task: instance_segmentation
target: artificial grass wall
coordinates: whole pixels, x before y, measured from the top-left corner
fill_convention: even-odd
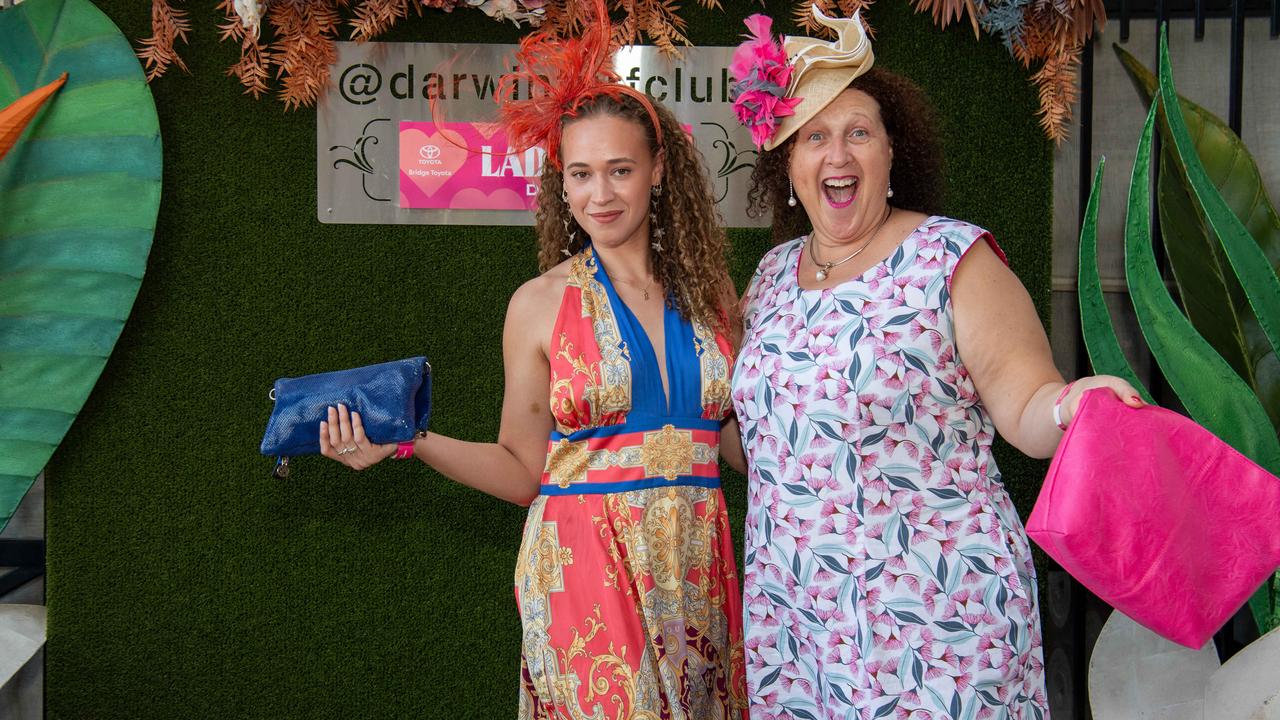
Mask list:
[[[501,397],[500,334],[507,298],[536,268],[531,228],[321,225],[316,220],[314,111],[284,112],[278,101],[247,98],[225,73],[238,49],[216,41],[214,3],[189,4],[196,30],[184,54],[193,74],[171,73],[154,84],[165,147],[164,197],[148,271],[133,314],[98,386],[48,470],[48,586],[47,705],[49,718],[503,718],[515,711],[520,628],[510,585],[524,511],[452,483],[418,465],[389,463],[357,475],[324,460],[300,460],[289,481],[273,481],[257,447],[270,407],[266,394],[274,377],[347,367],[426,352],[436,369],[434,430],[478,441],[495,438]],[[951,213],[993,229],[1043,311],[1049,300],[1051,154],[1035,123],[1036,98],[1024,72],[995,41],[976,41],[966,25],[940,32],[902,0],[879,0],[870,13],[880,63],[916,78],[939,105],[946,124]],[[406,22],[389,40],[514,42],[519,32],[467,9]],[[702,10],[689,0],[690,37],[700,45],[734,45],[755,3],[729,2],[726,12]],[[148,33],[149,2],[101,0],[99,5],[134,39]],[[768,244],[765,231],[733,231],[736,278],[743,284]],[[1042,466],[1004,454],[1001,465],[1025,512]],[[735,528],[741,526],[745,484],[734,475],[725,486]],[[767,9],[787,29],[791,5],[773,1]]]

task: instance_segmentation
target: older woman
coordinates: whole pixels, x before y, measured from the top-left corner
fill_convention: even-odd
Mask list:
[[[988,231],[932,213],[939,207],[940,163],[930,109],[918,88],[899,76],[876,68],[859,20],[828,19],[815,9],[815,16],[839,34],[836,44],[796,37],[770,52],[767,18],[748,21],[756,35],[738,58],[739,112],[765,146],[753,177],[752,206],[774,212],[775,227],[813,228],[764,256],[743,300],[745,335],[734,375],[734,399],[749,464],[749,504],[745,537],[746,656],[753,717],[1042,718],[1047,716],[1035,579],[1029,543],[990,451],[995,431],[1029,456],[1051,456],[1085,389],[1106,386],[1134,406],[1141,402],[1134,390],[1119,378],[1091,377],[1067,385],[1052,363],[1049,344],[1031,302]],[[777,102],[759,102],[771,90]],[[786,68],[775,66],[784,49]]]

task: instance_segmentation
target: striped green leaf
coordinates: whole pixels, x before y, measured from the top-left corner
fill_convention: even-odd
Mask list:
[[[137,294],[154,233],[161,188],[161,147],[154,101],[130,44],[108,17],[87,0],[29,0],[0,12],[0,108],[67,71],[68,83],[48,103],[0,165],[0,529],[68,430],[92,389],[118,337]]]

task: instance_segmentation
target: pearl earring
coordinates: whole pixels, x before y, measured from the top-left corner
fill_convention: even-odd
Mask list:
[[[786,204],[790,207],[795,207],[797,204],[797,200],[794,194],[794,188],[793,184],[791,180],[789,180],[789,197]]]
[[[890,198],[894,197],[894,192],[891,186],[889,186],[887,190],[886,197]]]

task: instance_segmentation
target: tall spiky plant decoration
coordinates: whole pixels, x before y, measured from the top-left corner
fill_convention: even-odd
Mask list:
[[[1177,96],[1170,68],[1166,29],[1161,28],[1159,81],[1136,157],[1125,228],[1126,279],[1136,315],[1149,348],[1183,407],[1192,418],[1273,474],[1280,474],[1280,440],[1271,418],[1279,414],[1273,397],[1261,391],[1256,379],[1243,374],[1176,304],[1164,283],[1153,256],[1150,211],[1151,140],[1158,115],[1162,117],[1161,130],[1172,147],[1162,166],[1160,216],[1198,223],[1206,234],[1196,238],[1184,228],[1165,228],[1164,241],[1172,257],[1202,250],[1205,239],[1215,247],[1201,258],[1207,264],[1216,256],[1224,260],[1219,269],[1239,290],[1248,307],[1218,309],[1218,314],[1243,310],[1256,320],[1257,342],[1273,355],[1280,349],[1280,280],[1262,245],[1223,197],[1233,180],[1229,175],[1216,183],[1209,173],[1202,158],[1183,110],[1188,103]],[[1122,353],[1103,298],[1096,260],[1098,196],[1103,173],[1099,165],[1081,234],[1079,290],[1084,337],[1095,372],[1120,375],[1141,389],[1138,379]],[[1248,602],[1260,630],[1265,633],[1280,624],[1277,608],[1277,576],[1273,576]],[[1167,193],[1165,169],[1171,163],[1185,185],[1184,194]],[[1216,152],[1246,153],[1239,139]],[[1201,140],[1205,137],[1205,116],[1193,111]],[[1264,194],[1261,201],[1246,204],[1250,216],[1258,207],[1271,208]],[[1185,270],[1179,274],[1179,285],[1196,282]],[[1210,333],[1208,337],[1222,344],[1221,335]]]

